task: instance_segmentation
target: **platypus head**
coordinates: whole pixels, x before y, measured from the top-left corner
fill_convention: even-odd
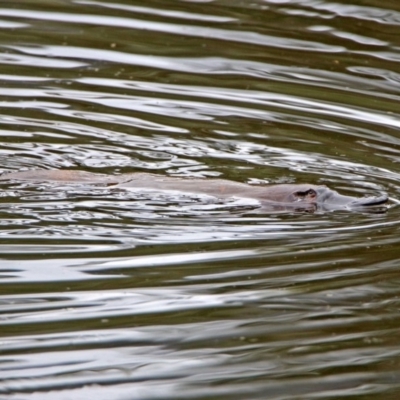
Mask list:
[[[289,196],[289,201],[297,203],[297,207],[301,202],[306,208],[311,204],[315,204],[316,209],[326,210],[343,209],[362,209],[372,207],[380,206],[388,202],[388,196],[383,193],[378,196],[375,196],[359,198],[339,194],[339,193],[324,186],[304,185],[300,185],[298,189],[292,192]]]

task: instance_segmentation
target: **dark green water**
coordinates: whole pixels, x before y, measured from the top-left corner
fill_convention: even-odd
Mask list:
[[[218,177],[248,183],[323,183],[344,193],[360,196],[386,190],[392,200],[387,214],[342,211],[309,213],[254,213],[254,205],[236,200],[216,205],[207,198],[141,192],[102,186],[19,182],[0,184],[0,398],[9,400],[254,399],[321,399],[394,400],[400,396],[400,241],[399,236],[400,162],[400,4],[395,1],[172,1],[112,1],[29,0],[0,3],[0,171],[5,172],[35,169],[73,169],[112,174],[137,171],[187,177]]]

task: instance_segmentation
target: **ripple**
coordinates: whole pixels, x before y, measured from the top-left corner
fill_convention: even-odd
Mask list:
[[[256,202],[235,197],[222,202],[210,196],[119,188],[112,185],[39,182],[7,182],[0,185],[0,362],[2,367],[0,390],[3,399],[77,399],[238,398],[273,399],[360,397],[379,399],[396,398],[399,390],[398,319],[400,278],[398,270],[399,216],[399,56],[399,8],[372,0],[365,4],[339,4],[328,0],[231,2],[212,1],[154,2],[142,4],[81,0],[40,6],[34,2],[0,6],[0,57],[2,88],[0,128],[0,170],[63,169],[84,170],[112,175],[145,171],[167,176],[219,178],[254,184],[311,182],[326,185],[343,193],[358,196],[386,191],[391,201],[387,212],[368,213],[343,211],[306,213],[278,210],[263,213]]]

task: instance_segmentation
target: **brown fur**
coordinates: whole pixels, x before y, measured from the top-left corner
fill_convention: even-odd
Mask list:
[[[285,184],[264,186],[260,185],[258,186],[245,184],[222,179],[191,179],[185,178],[167,177],[160,175],[145,173],[130,173],[113,176],[102,174],[97,174],[83,171],[65,170],[34,170],[7,174],[0,176],[0,180],[43,181],[102,184],[109,185],[115,184],[119,187],[132,187],[140,189],[169,190],[205,194],[223,198],[235,196],[238,197],[262,199],[277,202],[290,202],[296,200],[292,197],[293,192],[305,192],[310,189],[316,189],[318,186],[306,184]]]

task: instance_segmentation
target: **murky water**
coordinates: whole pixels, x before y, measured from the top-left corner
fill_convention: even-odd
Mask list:
[[[91,184],[8,182],[1,183],[0,212],[0,398],[5,399],[351,399],[397,399],[400,394],[400,209],[400,166],[400,3],[388,0],[342,1],[117,1],[28,0],[0,3],[0,136],[0,170],[4,172],[35,169],[72,169],[111,174],[139,171],[186,177],[218,177],[247,183],[322,183],[343,193],[361,196],[387,190],[392,200],[388,212],[256,212],[256,204],[236,199],[216,203],[207,197],[137,191]]]

